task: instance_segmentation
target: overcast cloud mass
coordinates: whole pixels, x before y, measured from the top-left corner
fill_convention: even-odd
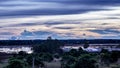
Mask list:
[[[62,39],[81,39],[85,38],[90,39],[120,39],[120,0],[0,0],[0,40],[17,39],[24,39],[22,40],[29,39],[45,39],[49,36],[52,36],[53,38]]]

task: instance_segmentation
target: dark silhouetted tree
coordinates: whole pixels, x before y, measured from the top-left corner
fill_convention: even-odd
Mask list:
[[[46,41],[41,44],[38,44],[33,47],[34,52],[37,53],[45,52],[46,53],[59,53],[60,46],[64,45],[58,40],[48,39]]]
[[[85,55],[82,55],[79,57],[77,62],[76,63],[74,68],[96,68],[96,63],[95,65],[96,61],[92,56],[88,54],[83,54]]]
[[[102,53],[100,54],[101,58],[100,56],[102,65],[104,64],[108,66],[109,66],[110,62],[110,58],[111,60],[110,55],[109,53]]]
[[[11,59],[13,60],[9,60],[8,65],[4,68],[26,68],[27,67],[27,63],[22,60],[16,59]]]
[[[84,48],[88,48],[89,46],[89,42],[87,40],[84,45]]]

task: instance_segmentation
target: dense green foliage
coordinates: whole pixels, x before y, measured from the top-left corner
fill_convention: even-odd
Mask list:
[[[27,67],[27,63],[24,61],[17,59],[10,59],[9,61],[9,65],[8,65],[4,68],[26,68]]]
[[[109,52],[108,50],[104,49],[103,48],[100,54],[100,57],[102,65],[104,64],[108,66],[111,64],[109,63],[116,63],[120,57],[120,52],[119,51],[115,51]]]
[[[79,48],[78,50],[73,49],[70,51],[64,54],[62,58],[62,68],[96,68],[96,64],[94,63],[98,62],[94,59],[96,59],[96,55],[93,56],[93,55],[83,50],[81,49],[83,48]]]
[[[85,54],[83,55],[82,55],[79,57],[77,62],[76,63],[74,68],[96,68],[96,64],[95,66],[96,60],[93,58],[94,57],[89,54]]]
[[[40,52],[49,53],[57,53],[55,52],[59,53],[60,51],[60,46],[64,45],[60,42],[61,41],[49,39],[44,42],[40,44],[37,44],[37,45],[33,47],[34,52],[37,53],[42,53]]]
[[[84,48],[88,48],[89,46],[89,42],[87,40],[84,45]]]

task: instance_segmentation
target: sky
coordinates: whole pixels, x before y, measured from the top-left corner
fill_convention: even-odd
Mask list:
[[[56,39],[100,39],[120,39],[120,0],[0,0],[0,40],[21,40],[40,39],[45,39],[49,36]]]

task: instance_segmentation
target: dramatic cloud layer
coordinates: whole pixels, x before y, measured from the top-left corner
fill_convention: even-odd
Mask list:
[[[98,38],[120,39],[120,1],[118,0],[0,0],[0,37],[1,41],[3,39],[45,39],[49,36],[60,39],[78,39],[87,38],[91,39]],[[86,36],[83,35],[86,34]]]

